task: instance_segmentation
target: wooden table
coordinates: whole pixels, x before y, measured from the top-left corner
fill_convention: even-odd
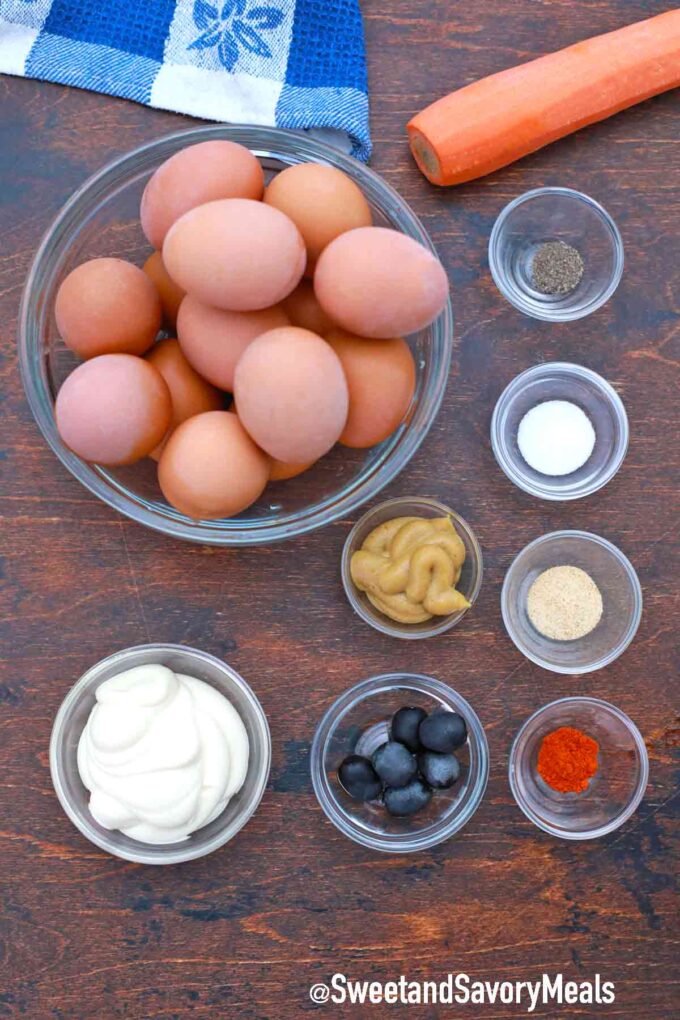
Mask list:
[[[105,161],[191,121],[115,99],[24,80],[0,78],[0,335],[2,343],[3,670],[0,685],[2,935],[0,1016],[69,1020],[163,1017],[295,1018],[320,1008],[309,1002],[308,987],[339,971],[355,979],[442,978],[451,970],[479,979],[534,980],[545,972],[584,982],[597,974],[616,983],[616,1001],[600,1015],[651,1020],[678,1016],[673,1007],[673,816],[678,800],[672,769],[679,728],[673,713],[674,627],[678,619],[677,517],[679,320],[680,126],[677,94],[661,97],[545,150],[481,182],[446,192],[429,187],[410,161],[402,128],[413,112],[456,85],[670,7],[664,0],[607,0],[599,4],[563,0],[460,3],[367,0],[364,5],[372,99],[374,166],[411,203],[435,241],[450,276],[457,325],[452,371],[444,407],[421,452],[385,494],[420,493],[443,498],[473,523],[485,551],[485,583],[475,610],[452,634],[424,643],[395,643],[359,623],[342,594],[337,564],[350,519],[294,543],[232,553],[176,543],[129,522],[88,494],[59,464],[37,431],[22,392],[15,357],[15,323],[21,287],[38,239],[70,192]],[[231,846],[193,864],[156,870],[114,860],[87,843],[64,816],[51,788],[47,752],[51,722],[68,687],[91,663],[119,648],[149,641],[185,642],[224,657],[252,683],[267,712],[273,735],[273,770],[264,802]],[[473,703],[487,729],[492,761],[490,782],[481,808],[458,838],[415,856],[380,857],[347,841],[323,816],[311,788],[307,758],[315,725],[334,697],[356,680],[393,668],[428,672],[454,685]],[[575,679],[553,675],[525,661],[504,632],[498,603],[503,576],[517,550],[541,533],[568,526],[603,534],[631,557],[644,587],[645,611],[636,641],[620,660],[601,672]],[[544,702],[576,692],[612,700],[638,722],[648,745],[652,776],[641,809],[625,827],[599,842],[571,845],[540,834],[515,807],[506,781],[509,746],[521,722]],[[554,358],[593,367],[613,383],[626,403],[633,438],[618,478],[590,500],[560,506],[536,501],[514,489],[495,465],[488,439],[491,410],[502,388],[521,370]],[[581,188],[605,204],[623,231],[626,273],[614,299],[592,318],[558,328],[524,318],[501,299],[489,275],[485,248],[494,219],[510,198],[544,183]],[[452,1010],[401,1006],[325,1007],[336,1016],[524,1016],[524,1008],[497,1004]],[[537,1017],[600,1016],[595,1006],[538,1006]]]

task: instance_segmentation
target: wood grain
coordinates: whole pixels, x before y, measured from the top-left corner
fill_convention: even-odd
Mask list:
[[[450,274],[457,326],[453,366],[443,411],[420,453],[386,494],[419,493],[443,498],[472,522],[484,547],[486,575],[481,597],[465,624],[440,640],[398,644],[360,625],[342,594],[337,566],[349,519],[291,545],[234,553],[181,545],[138,527],[91,497],[59,464],[38,434],[22,392],[15,356],[15,324],[22,283],[39,237],[72,190],[103,163],[142,142],[192,122],[116,99],[31,81],[0,78],[0,316],[2,587],[0,704],[1,1016],[65,1020],[205,1017],[294,1018],[314,1011],[307,988],[338,971],[359,979],[438,978],[460,970],[480,979],[536,980],[545,971],[584,981],[598,973],[617,984],[617,1000],[602,1016],[667,1020],[677,1015],[677,904],[673,888],[677,825],[677,625],[679,617],[677,531],[679,337],[680,122],[677,95],[666,95],[563,141],[485,180],[446,192],[428,186],[408,157],[403,125],[417,109],[457,85],[591,34],[669,9],[664,0],[505,0],[471,3],[366,0],[365,7],[375,151],[373,164],[421,215]],[[188,642],[228,659],[255,687],[271,722],[274,758],[271,781],[260,810],[232,845],[209,858],[179,867],[152,870],[111,859],[85,842],[63,814],[51,789],[46,751],[52,719],[68,687],[91,663],[119,648],[149,640]],[[392,668],[423,670],[452,683],[474,704],[488,732],[492,761],[489,789],[479,811],[458,838],[420,855],[385,858],[351,844],[328,823],[315,802],[307,769],[314,724],[335,696],[355,680]],[[610,668],[581,679],[553,676],[523,659],[505,635],[499,609],[500,585],[513,555],[530,539],[559,527],[580,527],[604,535],[623,549],[638,569],[646,600],[643,621],[634,645]],[[521,722],[544,702],[577,691],[612,700],[637,721],[650,749],[651,781],[640,811],[623,829],[596,843],[570,846],[538,833],[513,804],[506,777],[509,746]],[[491,411],[500,391],[520,370],[556,358],[581,362],[604,374],[619,390],[630,416],[632,443],[622,471],[606,489],[582,503],[557,506],[537,502],[513,488],[496,467],[487,438]],[[593,317],[562,328],[527,320],[503,301],[490,279],[485,249],[494,219],[508,199],[542,183],[582,188],[606,205],[622,230],[626,251],[625,279],[612,302]],[[450,1016],[443,1008],[343,1008],[346,1016]],[[497,1004],[457,1012],[485,1020],[524,1014]],[[536,1017],[595,1016],[587,1007],[538,1007]]]

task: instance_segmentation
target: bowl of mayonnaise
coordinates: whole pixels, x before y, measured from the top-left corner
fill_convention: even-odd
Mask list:
[[[67,694],[54,721],[50,745],[50,768],[54,787],[63,809],[80,832],[94,844],[120,858],[144,864],[174,864],[204,856],[230,841],[254,813],[264,793],[270,768],[271,742],[267,720],[259,701],[243,678],[224,662],[199,650],[177,645],[153,644],[129,648],[100,661],[83,675]]]

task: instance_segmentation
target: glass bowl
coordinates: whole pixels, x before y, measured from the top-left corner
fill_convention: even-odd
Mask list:
[[[574,364],[557,362],[537,365],[518,375],[501,394],[493,413],[491,425],[491,443],[496,460],[506,476],[520,488],[538,498],[561,501],[586,497],[601,488],[615,476],[625,458],[629,436],[628,420],[622,401],[608,382],[590,369]],[[584,411],[594,428],[596,437],[592,454],[582,467],[568,475],[548,476],[533,469],[522,457],[517,440],[519,424],[526,413],[536,405],[551,400],[564,400],[575,404]]]
[[[81,833],[95,845],[122,859],[145,864],[174,864],[199,858],[216,850],[235,836],[256,810],[266,787],[271,759],[271,740],[266,718],[258,699],[243,678],[225,663],[199,650],[173,644],[151,644],[129,648],[107,657],[88,670],[69,691],[56,716],[51,735],[49,756],[52,781],[62,808]],[[183,841],[164,845],[151,845],[133,839],[116,830],[108,830],[97,823],[88,810],[89,793],[81,781],[77,766],[77,745],[95,701],[95,691],[104,681],[128,669],[149,663],[158,663],[206,682],[226,696],[241,716],[249,738],[250,754],[246,778],[242,787],[218,817]]]
[[[558,700],[540,709],[524,723],[512,746],[509,765],[509,779],[512,792],[519,807],[534,824],[552,835],[571,840],[593,839],[603,836],[620,827],[634,812],[642,799],[648,780],[649,770],[647,753],[643,738],[634,723],[616,707],[602,700],[586,697],[571,697]],[[599,743],[598,770],[583,793],[561,793],[551,788],[536,772],[538,755],[542,740],[547,734],[563,726],[577,728]]]
[[[370,532],[384,522],[400,516],[451,517],[455,527],[466,548],[466,557],[457,588],[473,606],[482,585],[483,567],[482,550],[470,526],[462,517],[445,505],[433,499],[413,497],[400,497],[383,502],[370,510],[359,519],[350,532],[344,544],[341,562],[341,576],[346,595],[355,612],[367,623],[382,633],[394,637],[406,639],[421,639],[441,634],[456,625],[469,610],[464,610],[446,617],[435,617],[420,624],[402,624],[390,619],[373,605],[364,593],[358,590],[351,577],[350,564],[353,553],[359,549]]]
[[[615,223],[603,207],[585,194],[567,188],[547,187],[527,192],[507,205],[496,220],[489,242],[489,264],[494,281],[504,297],[524,314],[541,320],[562,322],[575,320],[593,313],[612,296],[621,279],[624,262],[623,242]],[[578,249],[584,263],[584,274],[577,286],[567,294],[559,295],[544,294],[533,287],[531,270],[534,255],[541,244],[559,240]]]
[[[371,205],[376,223],[402,231],[434,251],[429,237],[411,209],[389,185],[367,167],[326,144],[297,133],[273,128],[217,125],[197,128],[155,140],[116,160],[89,179],[68,201],[42,240],[25,284],[19,322],[19,357],[24,386],[32,412],[49,445],[72,474],[94,494],[130,518],[170,536],[213,545],[238,546],[262,544],[303,534],[348,514],[374,496],[402,470],[419,447],[436,416],[448,378],[453,329],[450,301],[433,325],[408,339],[415,358],[417,378],[414,396],[404,422],[391,437],[367,452],[338,447],[300,478],[268,487],[260,501],[236,518],[213,521],[194,521],[173,509],[164,501],[157,484],[155,463],[148,459],[130,467],[106,469],[85,463],[62,443],[55,426],[53,407],[57,389],[77,362],[58,337],[53,310],[56,291],[63,277],[80,262],[97,256],[121,256],[141,263],[151,251],[141,232],[138,212],[141,195],[148,178],[162,162],[185,146],[212,139],[230,139],[249,147],[260,159],[268,179],[281,168],[301,162],[316,161],[341,168],[359,185]]]
[[[315,793],[325,814],[349,839],[372,849],[387,852],[404,853],[424,850],[450,838],[468,822],[479,806],[487,785],[489,760],[487,740],[481,724],[473,709],[462,696],[442,682],[426,675],[405,673],[389,673],[361,681],[341,695],[328,710],[318,726],[311,749],[311,774]],[[363,803],[350,798],[339,783],[337,769],[345,756],[356,751],[369,755],[386,740],[390,718],[403,705],[419,706],[429,712],[438,708],[456,711],[467,721],[468,740],[456,754],[461,763],[461,779],[449,790],[436,790],[428,806],[422,811],[410,817],[391,817],[378,802]]]
[[[502,616],[509,635],[519,650],[529,659],[545,669],[564,674],[582,674],[602,668],[618,658],[632,641],[640,622],[642,610],[642,594],[638,578],[629,560],[611,543],[596,535],[581,531],[560,531],[547,534],[530,543],[517,556],[506,573],[501,595]],[[547,569],[562,565],[577,566],[589,574],[601,592],[603,603],[603,614],[597,626],[581,639],[562,641],[549,639],[536,630],[530,620],[526,608],[529,589],[538,576]]]

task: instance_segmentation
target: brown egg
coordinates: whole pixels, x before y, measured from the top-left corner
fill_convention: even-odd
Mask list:
[[[313,285],[311,281],[303,279],[292,293],[282,302],[282,306],[293,325],[309,330],[322,336],[334,328],[335,324],[328,315],[324,312],[315,296]]]
[[[195,519],[214,519],[236,515],[258,499],[269,479],[270,462],[245,431],[235,413],[224,411],[211,411],[188,419],[173,432],[163,450],[158,467],[158,478],[161,489],[168,502],[181,512]]]
[[[372,338],[389,338],[413,333],[431,323],[444,308],[448,295],[448,280],[442,265],[434,255],[414,239],[391,229],[372,227],[357,229],[341,235],[326,248],[319,260],[314,279],[315,293],[324,311],[345,329],[357,335]]]
[[[224,408],[224,394],[208,382],[194,370],[185,357],[176,339],[163,339],[146,354],[146,360],[158,370],[165,381],[170,392],[172,404],[172,415],[169,429],[170,433],[180,424],[187,419],[201,413]],[[160,455],[161,447],[152,450],[151,456],[157,459]],[[170,437],[166,435],[164,442]]]
[[[288,480],[298,476],[313,466],[317,462],[297,463],[287,463],[272,459],[271,461],[270,474],[269,478],[271,482]]]
[[[86,359],[109,353],[143,354],[153,342],[161,325],[161,302],[155,287],[147,275],[135,265],[118,258],[99,258],[85,262],[69,273],[60,286],[55,300],[55,314],[58,330],[65,344],[82,358]]]
[[[58,431],[65,444],[77,455],[88,461],[108,466],[130,464],[148,455],[163,438],[170,424],[172,411],[170,392],[159,371],[145,360],[128,354],[107,354],[92,359],[78,366],[62,385],[56,398],[55,417]]]
[[[281,306],[248,312],[237,312],[218,309],[203,303],[188,294],[182,303],[178,317],[178,337],[183,352],[189,362],[197,372],[220,389],[232,391],[236,364],[247,346],[258,336],[272,329],[289,324],[289,319]]]
[[[248,346],[236,367],[234,393],[238,411],[244,426],[256,442],[273,458],[289,463],[303,463],[317,460],[335,444],[345,425],[348,408],[347,384],[338,358],[326,342],[311,332],[294,327],[283,327],[261,335]]]
[[[175,283],[167,272],[162,260],[160,252],[156,251],[144,262],[143,270],[151,280],[155,286],[160,298],[163,317],[166,326],[174,330],[176,323],[177,315],[180,304],[184,296],[184,292]]]
[[[171,276],[188,293],[205,303],[216,307],[238,311],[263,309],[279,302],[293,290],[302,276],[306,257],[301,235],[291,220],[278,210],[263,203],[244,199],[228,199],[205,204],[186,213],[169,230],[163,246],[163,260]]]
[[[232,198],[262,199],[264,180],[261,164],[245,146],[226,140],[212,140],[189,146],[166,160],[155,172],[147,184],[142,197],[140,216],[143,231],[153,247],[159,250],[171,225],[189,210],[214,200]]]
[[[266,189],[264,199],[266,203],[281,210],[296,224],[302,235],[307,249],[307,264],[306,275],[312,275],[316,261],[326,246],[339,235],[349,230],[370,225],[372,221],[371,209],[360,188],[344,173],[336,168],[315,163],[301,163],[287,168],[274,177]]]
[[[340,330],[330,332],[326,339],[339,358],[346,376],[349,393],[349,411],[347,421],[339,442],[348,447],[365,448],[375,445],[390,436],[402,421],[411,403],[416,383],[415,364],[408,344],[401,338],[373,340],[355,336]]]

